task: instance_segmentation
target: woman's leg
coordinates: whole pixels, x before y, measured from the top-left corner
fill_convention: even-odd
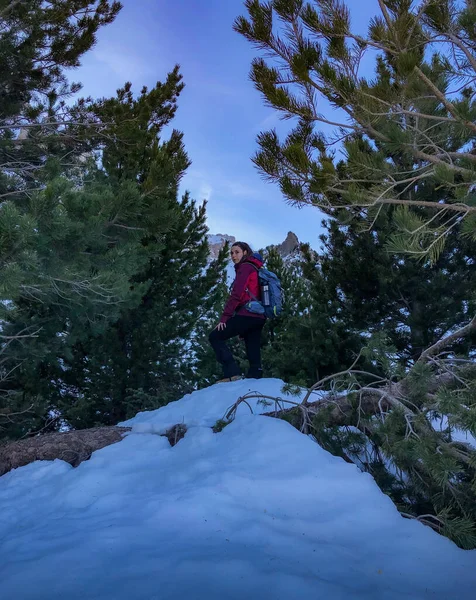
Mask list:
[[[261,333],[265,322],[264,320],[251,317],[253,320],[258,321],[244,335],[247,356],[250,366],[247,376],[249,378],[254,378],[258,379],[262,377],[263,374],[261,362]]]
[[[233,317],[227,321],[225,328],[221,330],[215,329],[210,333],[209,338],[210,343],[215,352],[217,360],[223,367],[223,373],[225,378],[236,376],[241,374],[240,370],[234,359],[231,351],[225,341],[242,333],[242,328],[238,317]]]

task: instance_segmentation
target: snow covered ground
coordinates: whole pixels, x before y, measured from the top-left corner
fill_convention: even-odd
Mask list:
[[[243,381],[213,386],[153,412],[141,413],[127,423],[134,429],[122,442],[102,449],[75,469],[62,461],[34,463],[0,477],[0,598],[7,600],[176,600],[313,599],[332,600],[371,599],[378,600],[427,599],[468,600],[476,598],[476,551],[464,551],[418,522],[402,519],[389,499],[379,491],[371,476],[333,456],[285,422],[251,413],[242,403],[236,420],[216,435],[209,428],[239,396],[253,388],[270,395],[279,394],[282,382],[270,379],[257,382]],[[158,433],[181,421],[189,427],[186,437],[173,448]]]

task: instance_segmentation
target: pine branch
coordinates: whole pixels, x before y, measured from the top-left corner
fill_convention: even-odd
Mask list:
[[[404,48],[408,48],[408,46],[414,33],[416,28],[419,24],[427,7],[435,0],[422,0],[421,4],[417,13],[414,18],[412,27],[409,30],[407,38],[405,43]]]
[[[431,89],[434,94],[436,98],[438,98],[452,116],[459,122],[463,123],[467,127],[473,130],[473,132],[476,132],[476,123],[462,119],[458,114],[456,108],[436,86],[421,70],[418,66],[414,66],[414,70],[422,81]]]
[[[3,18],[17,6],[24,3],[23,0],[13,0],[1,11],[0,12],[0,18]]]
[[[308,400],[312,393],[318,389],[322,388],[323,385],[328,381],[350,374],[360,359],[362,354],[362,350],[361,350],[354,361],[352,365],[347,369],[338,373],[323,378],[310,387],[301,404],[305,405],[308,401]]]
[[[439,354],[441,350],[451,345],[462,338],[467,336],[476,330],[476,315],[467,325],[463,327],[443,338],[433,345],[425,350],[420,356],[416,364],[424,362],[429,358]]]
[[[389,30],[391,32],[393,32],[393,23],[391,19],[386,6],[383,0],[378,0],[378,3],[382,13],[383,14]]]
[[[409,206],[419,207],[419,206],[431,208],[437,210],[448,210],[464,214],[465,215],[476,212],[476,207],[472,207],[461,203],[448,204],[443,202],[434,202],[428,201],[385,198],[376,199],[370,203],[359,202],[351,204],[336,204],[333,208],[347,208],[356,207],[367,208],[377,206],[381,204]],[[334,192],[346,193],[348,190],[337,188],[338,189],[333,188]]]
[[[467,46],[467,45],[462,42],[456,35],[449,33],[448,36],[451,41],[463,52],[471,66],[474,72],[476,72],[476,58],[472,55]]]

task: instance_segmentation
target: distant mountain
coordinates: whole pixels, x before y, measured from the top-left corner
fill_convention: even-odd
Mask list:
[[[290,231],[287,235],[286,239],[280,244],[277,247],[278,252],[283,259],[285,259],[290,256],[296,254],[300,249],[300,243],[297,237],[294,233]]]
[[[208,241],[210,249],[209,255],[211,260],[215,260],[217,258],[220,251],[228,240],[231,246],[236,241],[235,237],[224,234],[217,233],[219,234],[208,235]]]
[[[289,232],[285,240],[281,243],[275,246],[286,264],[291,264],[300,257],[300,253],[301,245],[297,236],[293,232]],[[210,248],[209,259],[210,261],[216,259],[220,250],[221,250],[227,241],[232,245],[237,239],[233,236],[218,233],[208,235],[208,240]],[[227,276],[227,280],[230,284],[234,280],[235,272],[234,266],[230,258],[226,268]]]
[[[290,231],[284,241],[276,246],[279,253],[283,259],[294,256],[300,251],[300,243],[296,234]],[[219,234],[208,235],[208,240],[210,248],[210,259],[216,259],[220,250],[221,250],[227,241],[232,245],[237,239],[233,236],[217,233]]]

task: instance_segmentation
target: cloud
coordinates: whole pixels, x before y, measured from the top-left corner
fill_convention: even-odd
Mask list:
[[[280,120],[280,116],[279,118],[280,113],[277,111],[273,111],[273,112],[260,122],[256,128],[257,132],[258,131],[266,130],[272,128],[278,124]]]
[[[190,169],[186,174],[183,180],[182,180],[180,188],[182,194],[186,190],[190,192],[191,196],[201,202],[204,200],[208,202],[214,193],[215,185],[212,186],[211,181],[215,184],[214,179],[207,174],[196,169]]]
[[[250,188],[236,180],[230,181],[216,173],[209,174],[191,169],[182,183],[182,188],[190,190],[192,198],[196,198],[200,203],[204,200],[208,202],[207,213],[207,226],[212,234],[220,233],[232,235],[239,239],[243,239],[256,248],[272,243],[272,232],[266,230],[264,226],[260,226],[260,221],[248,215],[248,211],[239,199],[230,202],[230,197],[243,198],[254,191]],[[213,187],[209,182],[213,182]]]
[[[255,250],[273,243],[278,243],[282,240],[276,240],[273,232],[263,226],[259,220],[250,218],[251,219],[241,218],[235,213],[224,214],[220,208],[209,204],[207,214],[207,225],[211,233],[219,233],[232,235],[237,239],[249,243]]]
[[[183,186],[191,191],[192,195],[197,194],[201,198],[210,199],[212,192],[215,196],[219,195],[225,198],[229,196],[253,199],[260,192],[255,187],[251,186],[237,178],[233,178],[219,170],[215,170],[206,172],[195,169],[191,169],[187,173],[184,179]]]
[[[257,195],[257,190],[235,179],[236,180],[223,180],[223,186],[231,195],[239,197],[249,197],[251,198]]]
[[[203,183],[200,188],[198,195],[199,195],[199,199],[202,200],[209,201],[211,197],[213,190],[213,188],[207,183]]]
[[[140,56],[129,48],[125,52],[125,48],[115,43],[108,43],[107,45],[103,44],[92,52],[93,55],[96,60],[109,68],[124,81],[131,79],[132,73],[135,78],[151,75],[152,71],[149,64],[145,57]]]
[[[230,235],[247,242],[255,249],[282,242],[289,230],[295,231],[299,239],[311,242],[316,248],[319,244],[318,237],[322,231],[320,224],[322,216],[320,212],[309,207],[301,210],[288,206],[282,199],[278,189],[273,186],[263,183],[261,187],[258,180],[256,187],[248,184],[249,178],[239,178],[237,172],[227,176],[225,172],[204,166],[201,168],[191,168],[182,181],[181,189],[190,191],[191,197],[198,201],[207,200],[207,224],[212,234],[222,233]]]

